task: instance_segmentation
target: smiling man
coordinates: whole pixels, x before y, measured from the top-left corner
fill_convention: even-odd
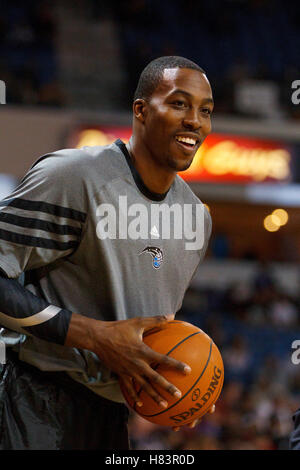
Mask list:
[[[162,57],[150,63],[142,73],[134,97],[133,110],[134,114],[133,127],[133,135],[128,146],[133,156],[137,154],[136,167],[147,186],[160,193],[167,191],[175,178],[176,172],[183,171],[189,168],[198,149],[206,137],[211,131],[211,115],[213,108],[213,102],[212,91],[208,80],[203,70],[192,62],[185,59],[174,57]]]
[[[150,63],[141,75],[133,103],[133,133],[128,145],[119,140],[108,146],[60,150],[39,158],[12,194],[0,203],[0,337],[7,345],[7,363],[3,365],[0,381],[0,449],[128,449],[127,411],[118,383],[120,377],[136,405],[140,407],[140,399],[133,385],[133,378],[163,409],[168,407],[168,397],[181,397],[181,392],[156,371],[152,364],[161,364],[187,375],[190,371],[189,365],[157,353],[145,345],[142,335],[146,330],[163,325],[172,318],[181,307],[184,295],[194,274],[206,251],[211,231],[211,219],[203,205],[177,173],[189,167],[198,148],[211,130],[210,116],[213,108],[212,92],[205,74],[195,63],[181,57],[162,57]],[[195,248],[187,250],[184,236],[163,236],[158,225],[149,225],[147,238],[125,236],[136,222],[129,219],[142,209],[149,215],[153,204],[167,207],[192,208],[186,222],[191,226],[196,225],[204,242]],[[107,231],[100,237],[101,218],[110,207],[118,218],[113,221],[121,228],[116,234]],[[24,287],[16,280],[24,273]],[[127,213],[119,204],[126,198]],[[165,394],[159,394],[153,384],[158,384]],[[179,220],[170,217],[170,224],[177,225]]]

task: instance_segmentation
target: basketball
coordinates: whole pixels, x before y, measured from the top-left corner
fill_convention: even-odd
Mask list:
[[[136,390],[144,406],[137,407],[127,393],[121,382],[121,389],[128,404],[137,413],[145,419],[156,424],[173,427],[187,424],[205,415],[217,400],[222,389],[224,378],[224,369],[222,357],[217,347],[211,338],[199,328],[187,322],[172,320],[162,327],[149,330],[144,334],[144,342],[155,351],[167,355],[183,362],[191,367],[191,373],[187,375],[183,373],[162,365],[151,365],[156,371],[179,389],[182,394],[181,398],[174,397],[156,384],[151,384],[168,403],[168,407],[163,409],[146,393],[141,389],[140,385],[135,384]]]

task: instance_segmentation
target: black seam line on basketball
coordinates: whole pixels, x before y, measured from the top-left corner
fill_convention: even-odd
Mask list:
[[[205,371],[209,363],[210,357],[211,357],[212,345],[212,340],[211,340],[209,353],[208,358],[203,370],[200,375],[195,382],[190,388],[177,402],[173,404],[169,407],[165,409],[160,412],[150,415],[141,414],[141,416],[150,417],[152,417],[157,416],[166,412],[173,408],[175,406],[183,400],[190,392],[198,382],[201,378]],[[198,334],[201,332],[198,332],[186,338],[187,339],[191,336],[195,336],[193,335]],[[175,347],[170,351],[170,352],[175,349]],[[181,342],[182,343],[184,340],[181,341]]]
[[[78,246],[78,242],[74,240],[75,241],[63,242],[59,242],[54,240],[41,238],[37,237],[33,237],[12,232],[0,228],[0,239],[1,239],[17,244],[25,246],[29,246],[38,247],[46,249],[52,249],[60,251],[63,251],[75,248]]]
[[[211,355],[213,341],[211,340],[209,353],[208,358],[203,370],[200,375],[197,379],[196,381],[191,387],[177,402],[173,404],[169,407],[163,410],[162,411],[151,415],[141,414],[141,416],[148,417],[154,417],[166,412],[173,408],[175,406],[183,400],[190,392],[198,382],[201,378],[205,371],[209,363],[209,362]],[[195,333],[197,334],[201,333],[199,332],[200,333]],[[182,343],[184,341],[183,339]],[[192,336],[194,335],[189,335]]]
[[[51,222],[33,218],[29,218],[21,216],[0,212],[0,221],[17,226],[33,229],[41,230],[53,233],[64,235],[81,235],[81,229],[77,227],[73,227],[68,225],[61,225]]]
[[[19,198],[15,198],[0,202],[0,207],[9,206],[25,210],[43,212],[61,217],[73,219],[81,222],[85,222],[87,216],[86,213],[73,209],[41,201],[30,201],[25,199]]]
[[[146,337],[150,335],[148,334],[154,334],[161,331],[163,328],[164,327],[156,326],[150,329],[145,332],[144,332],[143,336]],[[182,322],[179,320],[170,320],[172,321],[168,321],[168,325],[173,324],[178,324]]]
[[[172,352],[184,342],[190,338],[194,336],[199,334],[200,332],[201,331],[197,332],[196,332],[188,336],[175,345],[168,353],[166,353],[167,356]]]

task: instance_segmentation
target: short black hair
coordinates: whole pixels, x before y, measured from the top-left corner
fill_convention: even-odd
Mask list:
[[[134,100],[139,99],[149,99],[161,80],[165,69],[174,68],[184,68],[193,69],[205,74],[205,72],[202,68],[192,61],[183,57],[179,56],[162,56],[152,61],[145,67],[140,76],[137,87],[134,94]]]

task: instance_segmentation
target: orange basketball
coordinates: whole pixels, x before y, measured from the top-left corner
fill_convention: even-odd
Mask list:
[[[187,424],[205,415],[217,400],[222,389],[224,377],[224,369],[222,357],[217,347],[211,338],[199,328],[189,323],[175,320],[169,322],[163,327],[152,329],[144,333],[144,342],[155,351],[167,355],[183,362],[191,367],[191,373],[187,375],[183,373],[162,365],[152,366],[155,370],[178,388],[182,394],[181,398],[174,397],[156,384],[151,384],[168,403],[168,407],[163,409],[146,393],[141,389],[140,385],[134,384],[142,403],[142,407],[136,407],[121,383],[121,389],[128,404],[143,418],[159,425],[172,426],[179,426]]]

